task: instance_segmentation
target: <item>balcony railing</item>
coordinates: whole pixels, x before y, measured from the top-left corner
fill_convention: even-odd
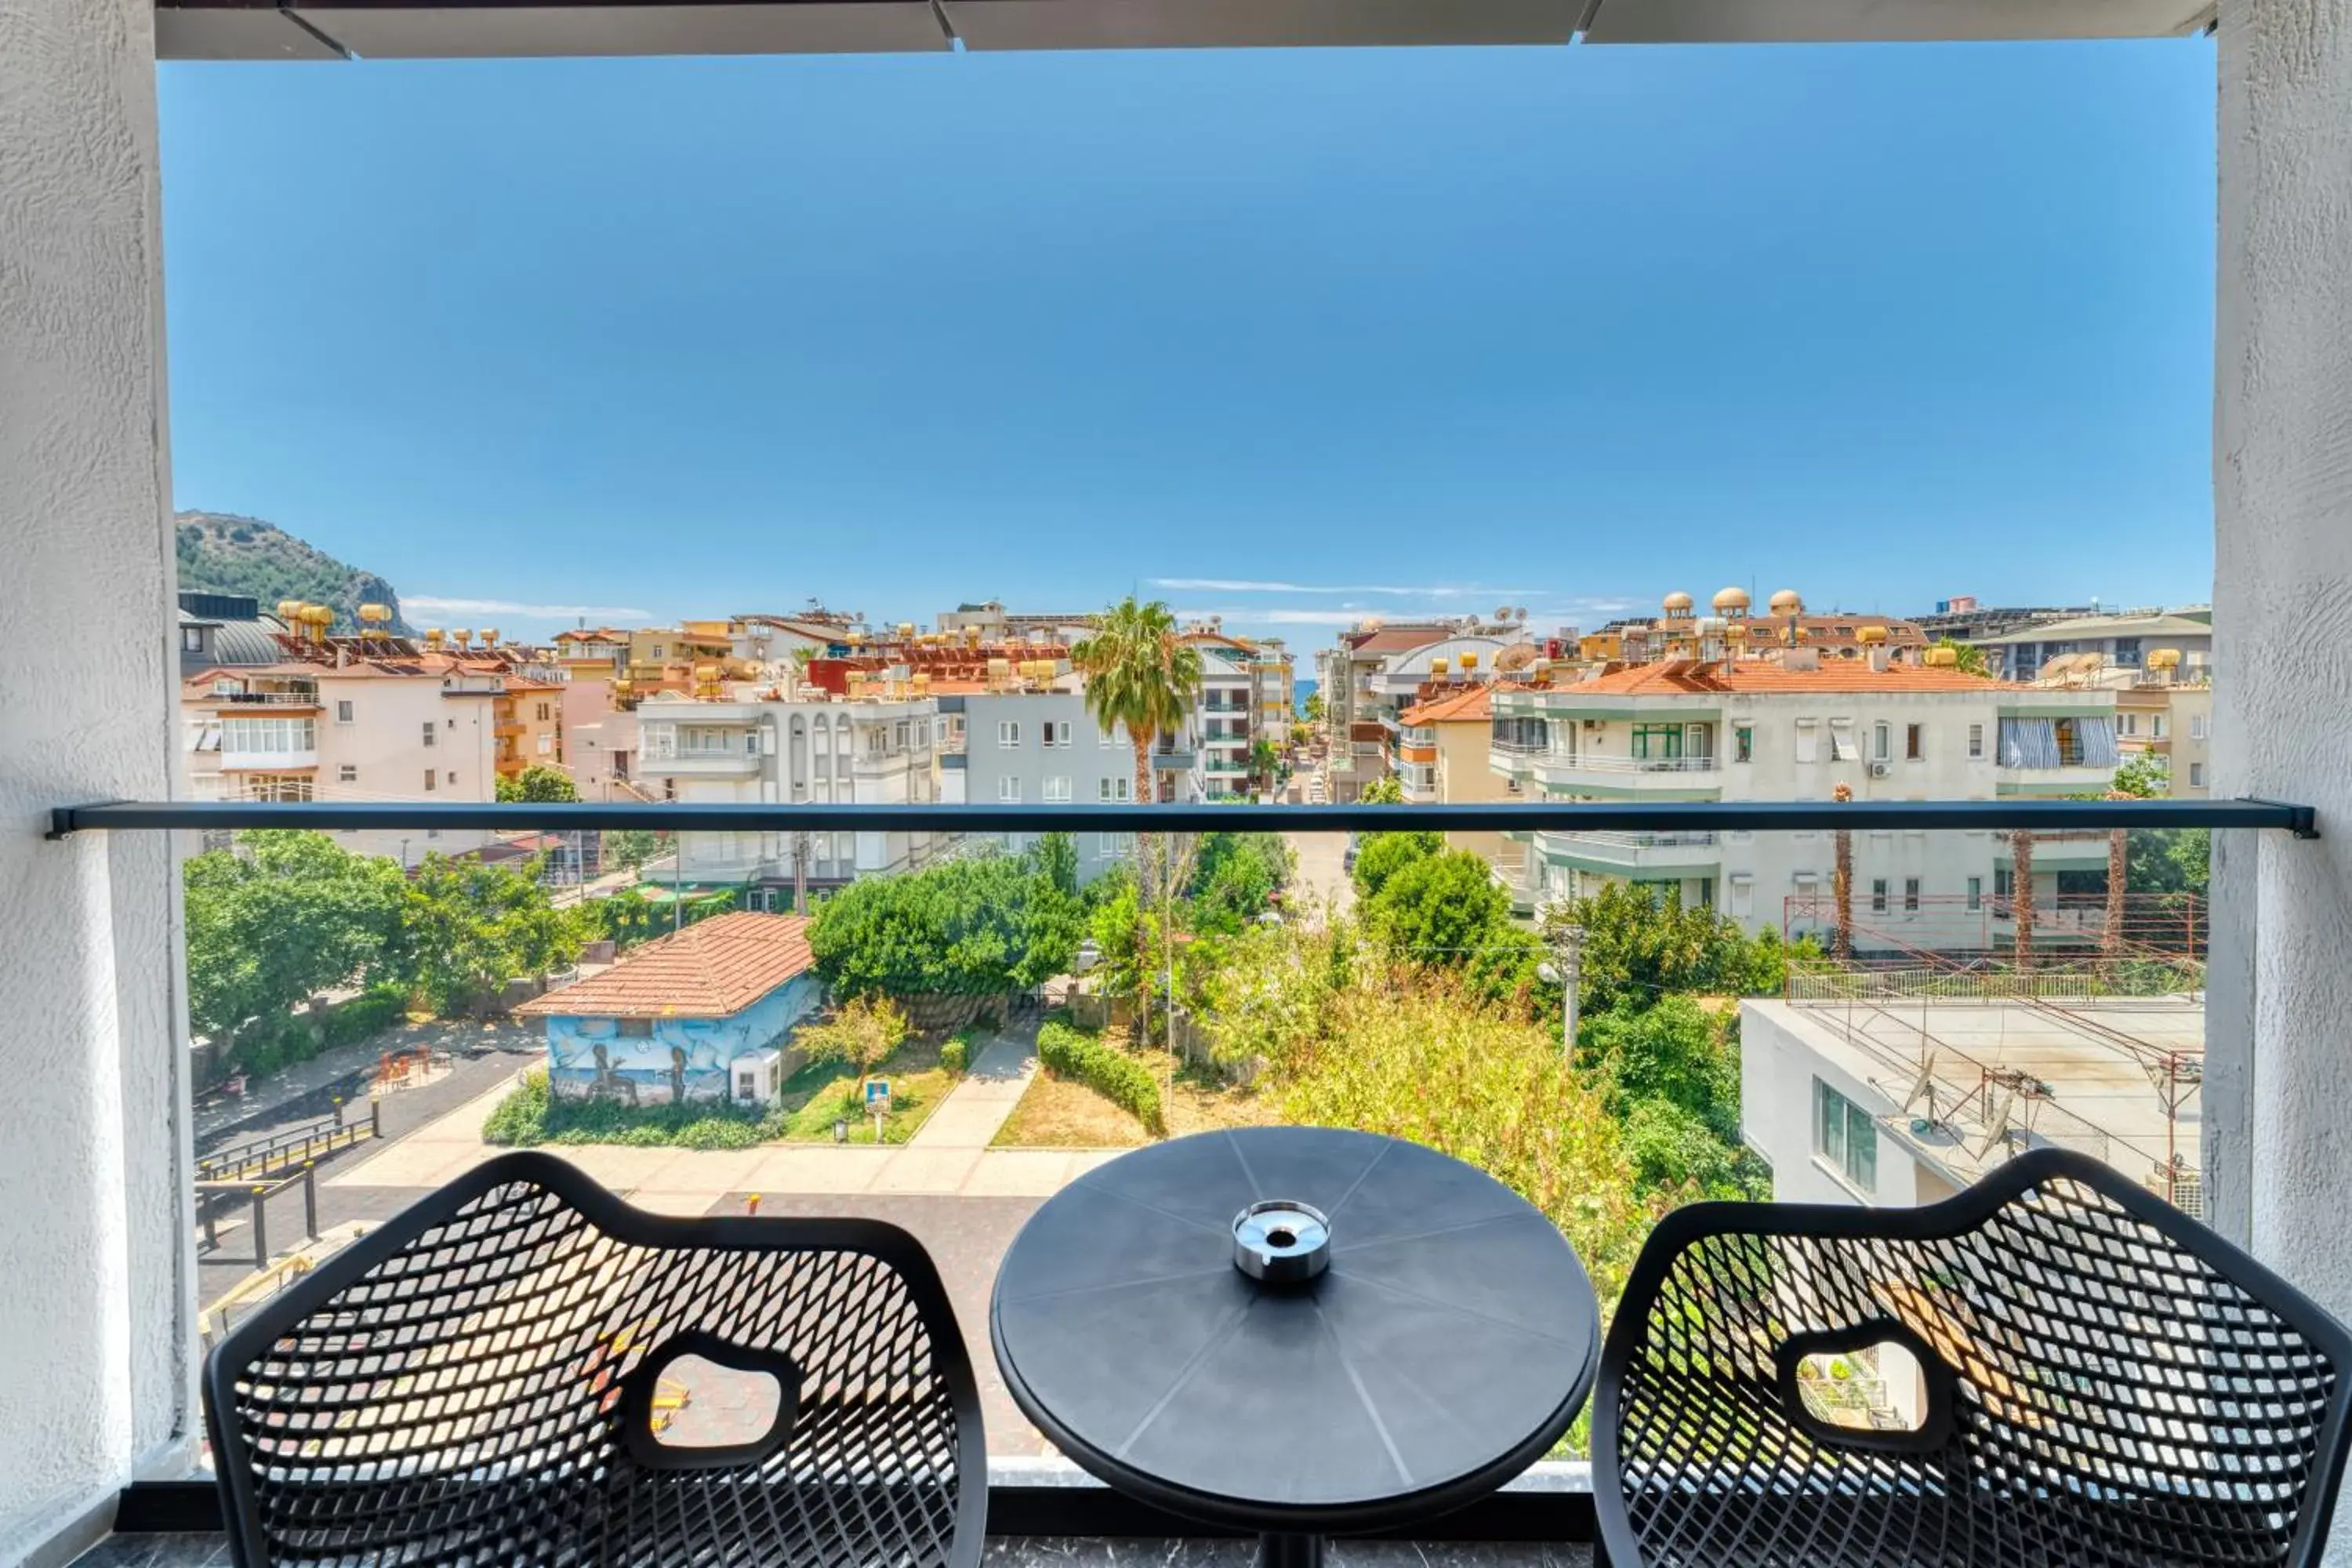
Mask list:
[[[1640,758],[1585,753],[1558,755],[1553,760],[1559,767],[1593,773],[1713,773],[1718,770],[1717,760],[1712,756],[1654,758]]]

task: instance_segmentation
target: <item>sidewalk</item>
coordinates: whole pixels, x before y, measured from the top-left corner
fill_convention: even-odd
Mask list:
[[[992,1041],[967,1079],[907,1145],[767,1144],[746,1150],[702,1151],[607,1145],[551,1145],[546,1148],[636,1205],[660,1214],[698,1215],[712,1212],[734,1194],[918,1194],[978,1197],[1045,1197],[1122,1152],[987,1148],[1035,1069],[1025,1040]],[[510,1086],[510,1079],[325,1180],[330,1187],[427,1189],[445,1184],[506,1151],[481,1142],[481,1126]],[[956,1117],[936,1140],[928,1135],[953,1111]],[[957,1103],[976,1089],[963,1111]]]

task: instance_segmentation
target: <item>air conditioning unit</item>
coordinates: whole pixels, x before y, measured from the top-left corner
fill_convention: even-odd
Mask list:
[[[1874,778],[1885,778],[1890,775],[1891,764],[1885,762],[1873,762],[1869,766],[1870,776]]]

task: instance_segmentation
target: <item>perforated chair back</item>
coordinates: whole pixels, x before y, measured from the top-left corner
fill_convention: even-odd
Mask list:
[[[1946,1203],[1912,1210],[1745,1204],[1699,1204],[1665,1216],[1638,1259],[1604,1350],[1593,1415],[1596,1500],[1602,1538],[1615,1568],[1832,1568],[2218,1564],[2316,1564],[2345,1460],[2352,1343],[2342,1326],[2254,1260],[2104,1164],[2067,1151],[2023,1153]],[[1919,1375],[1857,1415],[1804,1397],[1822,1360],[1890,1342],[1909,1352]]]
[[[631,1209],[562,1160],[526,1152],[494,1160],[356,1241],[257,1312],[213,1352],[204,1383],[207,1419],[235,1555],[242,1564],[697,1564],[869,1563],[897,1568],[973,1568],[984,1545],[985,1450],[972,1369],[935,1268],[911,1236],[877,1221],[778,1217],[669,1219]],[[775,1420],[725,1447],[672,1447],[653,1426],[663,1373],[686,1355],[776,1378]]]

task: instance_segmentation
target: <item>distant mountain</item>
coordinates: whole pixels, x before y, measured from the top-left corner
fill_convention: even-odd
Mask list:
[[[394,629],[407,633],[394,588],[384,579],[331,557],[268,522],[237,515],[184,510],[175,515],[179,588],[253,596],[268,614],[279,600],[295,599],[325,605],[337,611],[337,631],[356,630],[358,605],[381,603],[393,610]]]

